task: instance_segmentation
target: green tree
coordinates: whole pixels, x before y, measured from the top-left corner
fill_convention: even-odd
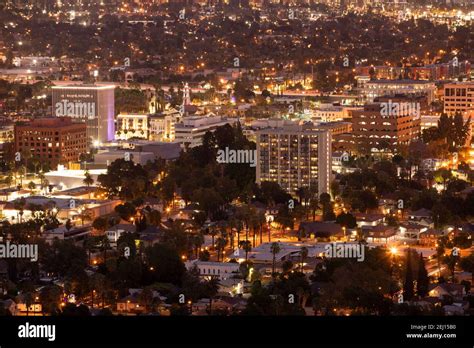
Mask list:
[[[140,304],[145,307],[145,311],[148,312],[151,310],[151,306],[152,306],[154,302],[153,289],[150,287],[145,287],[139,294],[138,299]]]
[[[454,282],[455,272],[456,265],[459,259],[459,256],[455,255],[452,251],[451,254],[447,255],[446,256],[442,258],[442,262],[446,265],[451,274],[451,278],[452,282]]]
[[[60,287],[56,285],[47,285],[40,290],[39,299],[42,306],[42,313],[54,314],[58,313],[59,309],[60,299],[61,299],[62,291]]]
[[[413,298],[414,294],[414,288],[413,275],[411,250],[409,249],[408,248],[406,255],[406,262],[405,279],[403,289],[403,295],[404,301],[409,301]]]
[[[461,258],[459,264],[462,269],[467,272],[471,273],[471,282],[473,285],[474,287],[474,254],[471,253],[470,255],[465,257]]]
[[[428,274],[425,267],[425,263],[423,257],[423,256],[420,252],[420,256],[418,264],[418,268],[417,287],[417,293],[420,298],[421,298],[425,297],[428,293],[429,289],[429,279]]]
[[[336,217],[336,222],[340,225],[351,229],[356,227],[357,226],[356,219],[352,214],[348,213],[342,213]]]
[[[162,218],[161,213],[157,210],[151,210],[147,215],[147,220],[148,224],[155,226],[159,226],[161,224],[161,220]]]
[[[152,276],[155,282],[168,282],[177,285],[181,284],[183,274],[185,273],[185,268],[180,256],[175,249],[173,249],[166,245],[160,244],[154,244],[154,245],[145,249],[145,254],[148,265],[154,269]]]
[[[32,191],[35,190],[36,186],[36,184],[32,181],[31,180],[28,184],[28,189]]]
[[[93,221],[92,226],[93,228],[103,234],[108,227],[108,219],[107,219],[103,217],[98,217]]]
[[[436,180],[437,182],[441,182],[443,183],[443,187],[446,191],[447,183],[448,181],[452,179],[453,176],[451,170],[445,168],[441,168],[434,172],[435,181]]]
[[[136,215],[136,210],[135,206],[132,203],[128,202],[123,203],[125,204],[120,204],[115,207],[115,211],[123,220],[130,221],[130,219]]]
[[[291,271],[293,267],[293,263],[289,260],[285,260],[282,264],[282,265],[283,274],[286,274]]]
[[[148,111],[146,95],[142,91],[138,89],[133,88],[129,89],[119,88],[115,88],[115,107],[117,113],[142,113]]]

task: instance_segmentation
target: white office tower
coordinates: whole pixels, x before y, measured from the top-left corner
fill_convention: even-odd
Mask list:
[[[69,86],[52,86],[52,92],[53,116],[62,117],[70,117],[74,119],[78,122],[85,122],[87,125],[87,135],[89,139],[89,145],[97,146],[103,143],[114,140],[115,129],[114,122],[114,92],[115,86],[81,85],[71,85]]]

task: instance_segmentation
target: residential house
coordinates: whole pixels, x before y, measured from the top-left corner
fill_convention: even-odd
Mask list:
[[[431,286],[431,288],[428,293],[430,297],[436,297],[442,299],[447,296],[453,298],[453,300],[461,300],[466,294],[464,285],[451,283],[442,283],[436,284]]]
[[[59,240],[73,240],[74,242],[78,242],[83,241],[91,232],[92,228],[91,223],[77,226],[73,226],[69,230],[64,224],[54,229],[48,230],[43,232],[43,237],[48,244],[52,244],[54,240],[58,239]]]
[[[456,302],[450,305],[446,305],[442,307],[446,316],[460,315],[464,315],[469,308],[469,302],[467,301],[464,301],[460,302]]]
[[[435,227],[434,226],[432,219],[432,213],[430,210],[423,208],[420,209],[412,212],[408,214],[409,220],[417,222],[431,228]]]
[[[384,221],[385,216],[383,214],[369,213],[355,213],[353,214],[357,221],[357,225],[360,229],[361,228],[368,226],[376,226],[383,223]]]
[[[434,247],[438,244],[438,239],[444,235],[444,232],[440,230],[436,230],[430,228],[420,233],[419,238],[419,244],[425,246]]]
[[[399,225],[399,229],[400,233],[399,235],[400,239],[404,239],[410,241],[418,241],[420,238],[421,233],[422,233],[428,230],[428,229],[429,228],[424,225],[411,221],[407,221],[407,222],[402,223]]]
[[[117,312],[124,314],[139,314],[143,313],[147,310],[151,310],[151,308],[146,308],[145,304],[140,300],[140,295],[143,289],[139,289],[129,288],[129,295],[122,298],[117,302]],[[154,306],[157,306],[157,310],[160,312],[165,309],[164,301],[166,301],[166,297],[161,296],[158,292],[153,290],[152,295]]]
[[[108,228],[105,232],[111,246],[116,246],[116,244],[121,235],[128,232],[128,233],[132,233],[136,232],[136,226],[133,224],[118,224]]]
[[[379,225],[369,228],[364,228],[362,231],[365,238],[368,243],[374,243],[387,244],[395,241],[397,232],[395,227],[386,225]]]

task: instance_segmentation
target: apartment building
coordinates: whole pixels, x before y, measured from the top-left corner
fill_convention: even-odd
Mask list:
[[[311,123],[301,125],[297,124],[259,130],[256,132],[257,138],[257,162],[256,181],[259,185],[262,181],[271,181],[276,182],[290,194],[295,195],[298,188],[317,185],[319,194],[329,192],[332,170],[331,132],[327,130],[317,130]]]

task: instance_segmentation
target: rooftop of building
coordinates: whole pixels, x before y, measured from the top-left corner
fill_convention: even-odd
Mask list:
[[[276,125],[273,127],[264,128],[256,130],[256,133],[303,133],[314,134],[325,133],[328,131],[322,128],[330,128],[334,125],[340,125],[344,124],[340,122],[328,123],[323,127],[320,124],[316,125],[311,122],[307,122],[303,124],[298,123],[294,122],[295,123],[285,123]]]
[[[388,79],[380,79],[376,80],[371,80],[366,83],[369,84],[417,84],[421,85],[425,84],[434,85],[434,82],[428,81],[415,80],[407,79],[394,80]]]
[[[77,85],[73,84],[70,84],[66,85],[59,85],[53,86],[50,88],[55,89],[91,89],[100,90],[115,89],[116,85],[107,85],[87,84],[79,84]]]
[[[60,191],[57,191],[53,193],[52,192],[52,196],[80,196],[86,194],[95,192],[97,188],[93,186],[89,187],[85,186],[78,186],[80,187],[76,187]]]
[[[64,127],[77,126],[86,129],[86,125],[83,123],[76,123],[69,117],[46,117],[44,118],[38,118],[34,119],[29,122],[26,122],[17,124],[17,127],[24,127],[47,128],[52,128],[50,127],[59,128]]]
[[[105,169],[100,169],[80,170],[76,170],[66,169],[63,167],[58,167],[58,170],[45,173],[45,177],[54,176],[66,177],[75,178],[84,178],[85,176],[85,172],[88,171],[90,175],[95,176],[102,174],[106,174],[107,170]]]

